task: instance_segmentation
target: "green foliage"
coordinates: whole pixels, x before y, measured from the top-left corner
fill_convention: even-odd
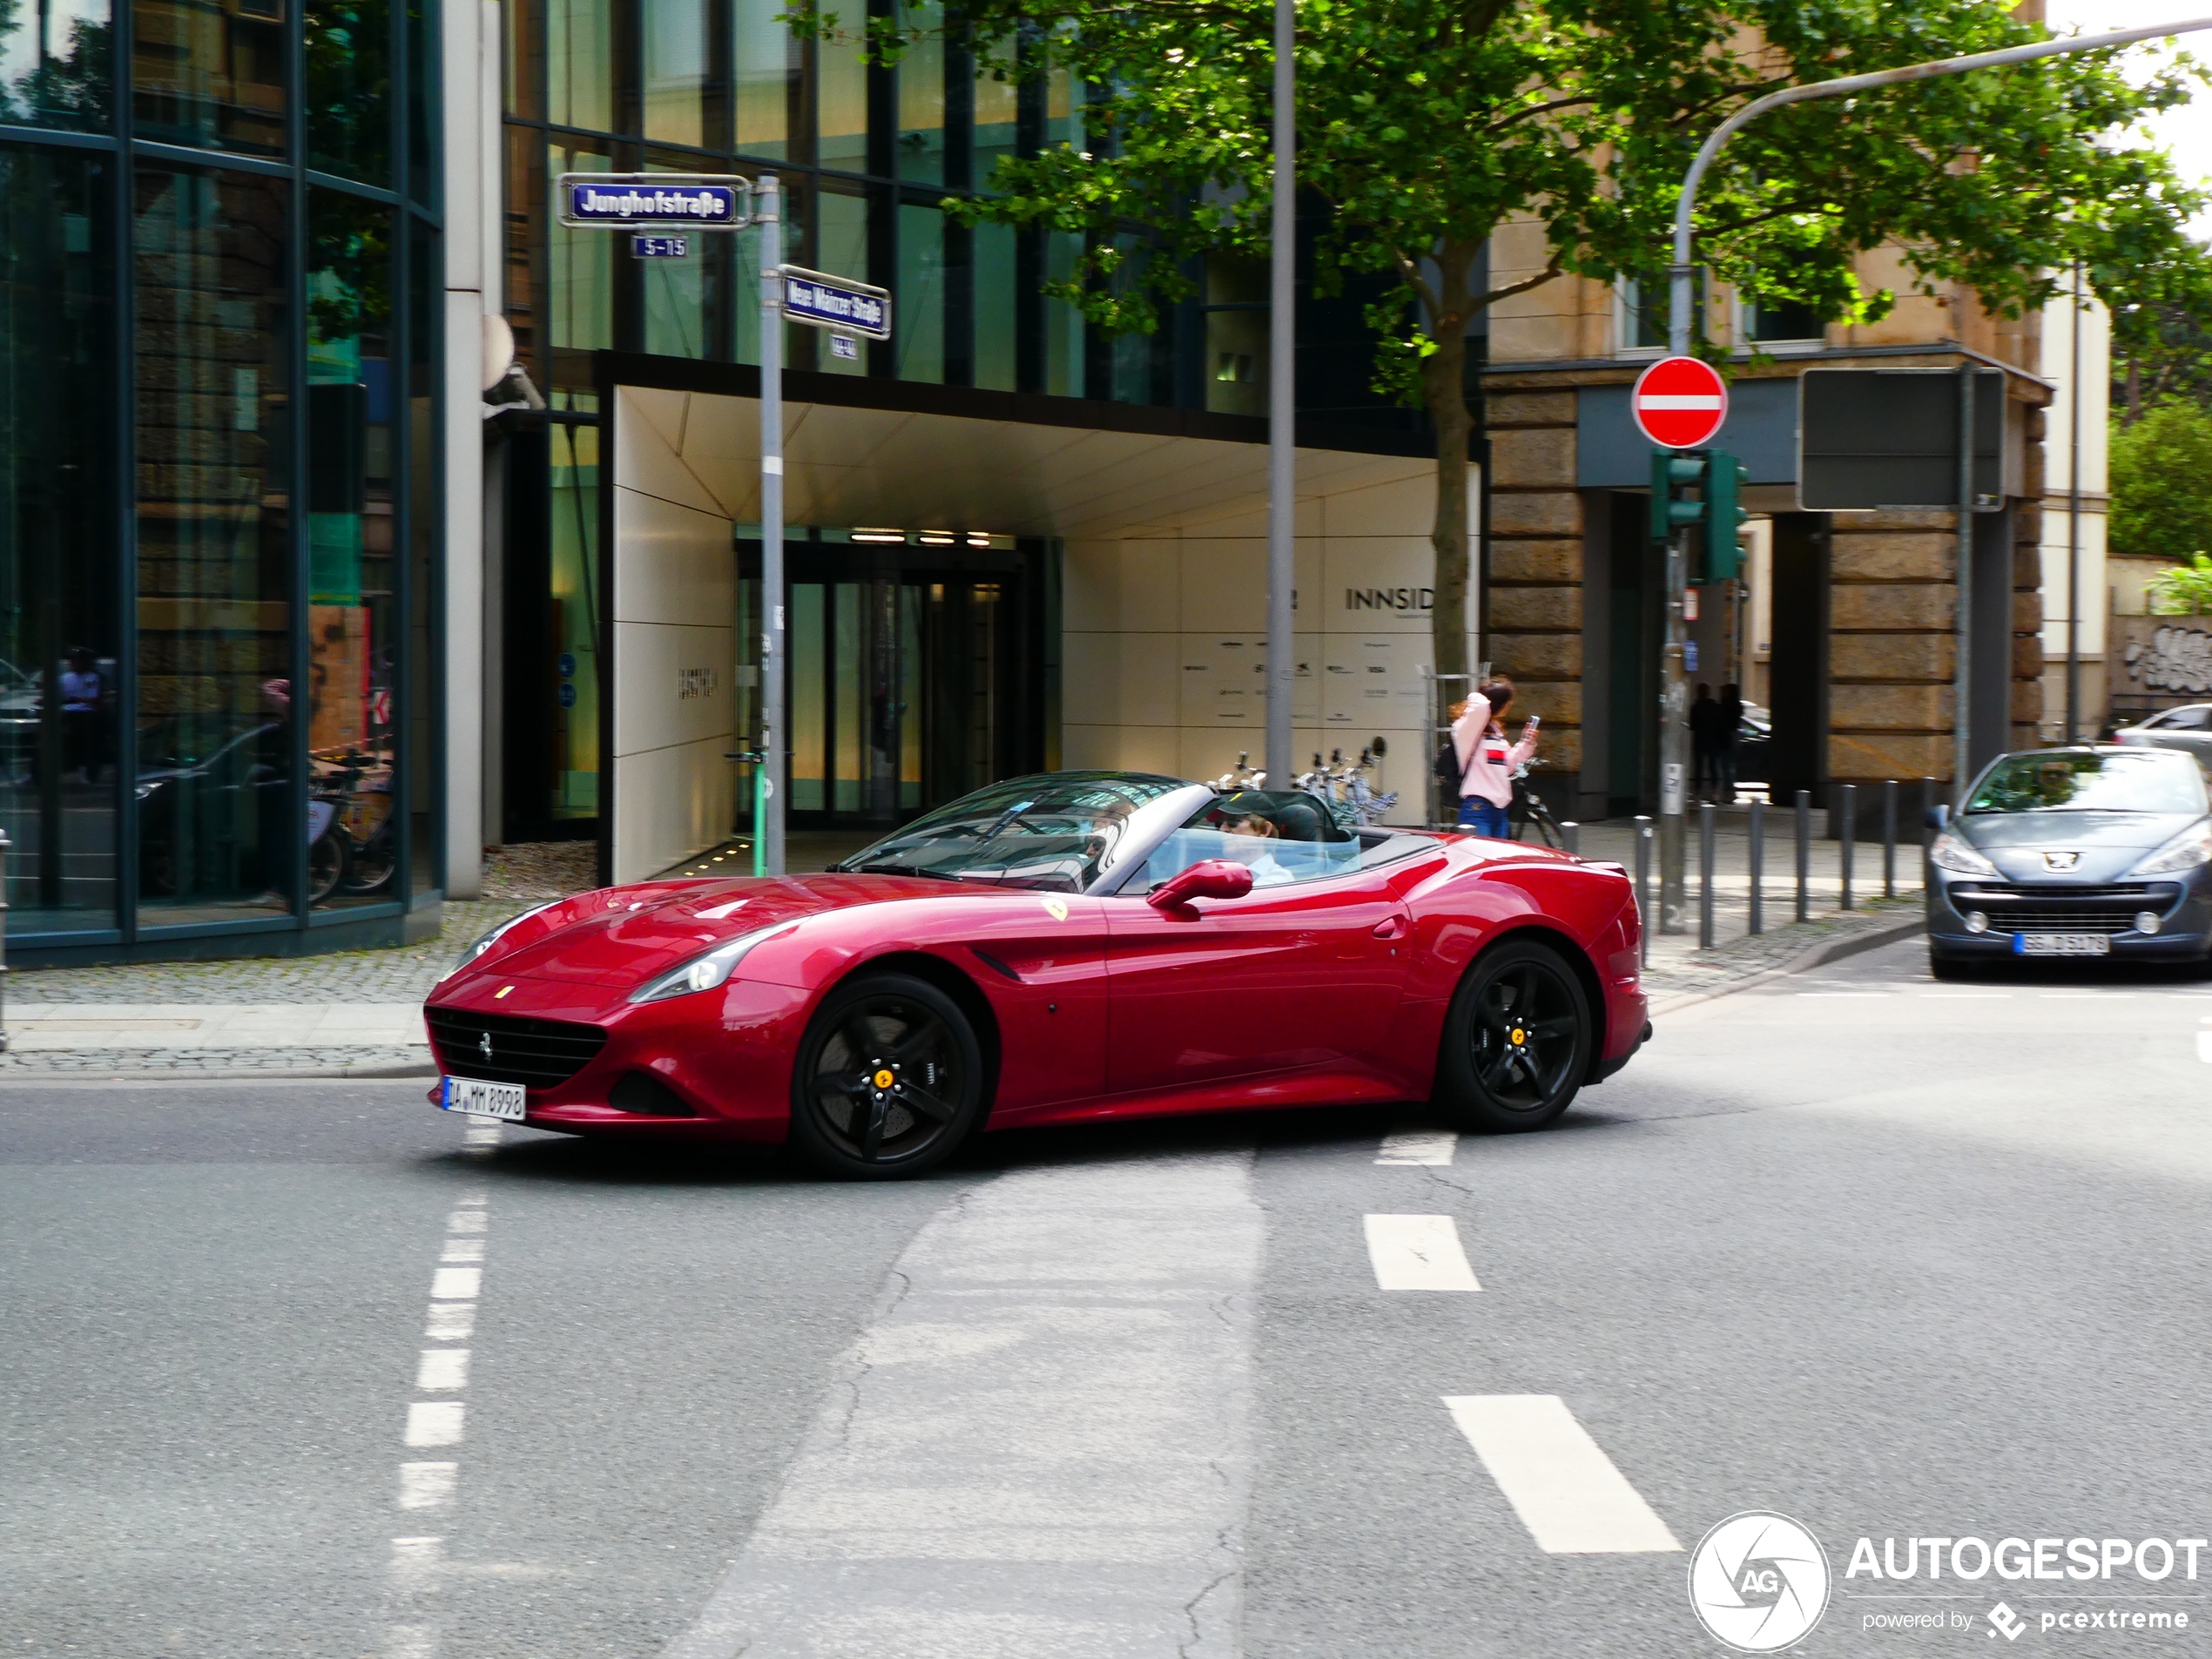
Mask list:
[[[2174,616],[2212,614],[2212,556],[2199,550],[2189,564],[2172,567],[2153,580],[2148,589],[2152,614]]]
[[[2212,414],[2194,404],[2174,401],[2149,410],[2138,422],[2113,433],[2109,466],[2110,509],[2107,529],[2109,550],[2115,555],[2160,557],[2178,564],[2188,563],[2200,549],[2212,547]]]

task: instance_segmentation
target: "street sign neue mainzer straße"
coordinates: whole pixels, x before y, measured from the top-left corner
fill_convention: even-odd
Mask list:
[[[749,181],[739,176],[659,174],[565,173],[557,176],[555,192],[559,222],[566,227],[654,228],[682,226],[701,231],[733,231],[744,228],[751,220]]]
[[[855,334],[882,341],[891,337],[891,296],[887,290],[850,279],[818,273],[786,264],[781,266],[784,313],[787,321]]]

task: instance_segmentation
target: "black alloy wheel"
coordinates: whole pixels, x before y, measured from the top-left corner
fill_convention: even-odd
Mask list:
[[[1516,1133],[1548,1126],[1567,1109],[1589,1071],[1595,1040],[1590,1003],[1579,977],[1556,950],[1540,941],[1507,940],[1481,955],[1463,979],[1447,1012],[1436,1082],[1436,1103],[1453,1120],[1472,1130]]]
[[[848,1178],[880,1179],[916,1175],[941,1163],[970,1131],[981,1115],[983,1069],[981,1049],[967,1016],[944,992],[919,979],[888,974],[861,976],[833,992],[809,1026],[794,1069],[791,1143],[823,1172]]]

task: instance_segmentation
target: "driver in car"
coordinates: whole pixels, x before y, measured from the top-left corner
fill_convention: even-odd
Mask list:
[[[1225,838],[1224,852],[1251,867],[1255,887],[1292,880],[1291,872],[1277,860],[1267,843],[1277,838],[1276,825],[1265,817],[1256,813],[1224,814],[1223,827]],[[1258,844],[1249,849],[1239,844],[1246,840]]]

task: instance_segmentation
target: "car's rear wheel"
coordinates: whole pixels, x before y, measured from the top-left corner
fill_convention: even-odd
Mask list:
[[[794,1072],[791,1145],[819,1170],[845,1178],[882,1179],[916,1175],[941,1163],[973,1129],[982,1110],[983,1067],[981,1049],[968,1019],[949,996],[921,979],[888,974],[865,975],[835,989],[819,1009],[801,1043]]]
[[[1494,1132],[1518,1132],[1546,1127],[1565,1112],[1588,1074],[1595,1044],[1595,1024],[1588,996],[1578,976],[1559,952],[1539,941],[1506,941],[1480,957],[1464,977],[1447,1012],[1437,1076],[1436,1104],[1466,1128]]]

